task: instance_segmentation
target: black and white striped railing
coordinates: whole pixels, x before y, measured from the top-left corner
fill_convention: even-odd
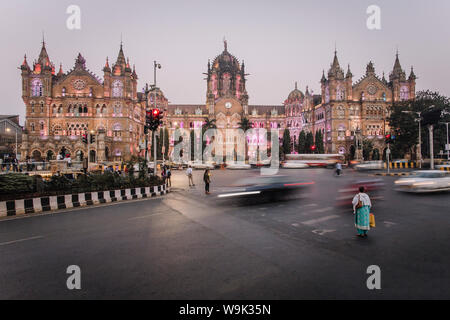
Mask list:
[[[83,193],[55,196],[50,196],[33,198],[16,200],[4,201],[0,201],[0,217],[42,212],[75,207],[79,207],[112,202],[152,197],[167,194],[170,190],[166,185],[159,185],[161,186],[147,187],[143,187],[127,189]]]

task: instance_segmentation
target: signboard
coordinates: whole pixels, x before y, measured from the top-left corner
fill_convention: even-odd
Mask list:
[[[390,148],[389,150],[388,148],[386,151],[386,154],[390,154],[391,152]]]
[[[450,151],[450,144],[446,144],[445,146],[445,150],[448,151]]]

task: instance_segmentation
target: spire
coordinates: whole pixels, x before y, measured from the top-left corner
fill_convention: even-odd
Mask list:
[[[346,74],[346,78],[352,78],[353,76],[353,75],[350,69],[350,64],[348,64],[348,69]]]
[[[298,90],[297,81],[295,83],[295,90]]]
[[[224,36],[223,40],[224,44],[224,52],[227,52],[227,41]]]
[[[385,83],[387,83],[387,81],[385,77],[385,72],[383,71],[382,81]]]
[[[38,62],[42,66],[46,66],[50,61],[48,54],[46,50],[45,43],[44,39],[43,38],[41,50],[39,55]]]
[[[334,53],[334,57],[333,62],[328,73],[328,77],[334,77],[339,79],[343,79],[344,77],[344,73],[339,64],[339,62],[337,56],[337,50],[335,50]]]
[[[62,63],[60,63],[60,68],[59,69],[58,76],[64,75],[63,74]]]
[[[366,68],[366,76],[375,74],[375,69],[373,64],[372,61],[370,61]]]
[[[103,69],[104,72],[106,73],[110,73],[111,71],[109,64],[109,60],[107,56],[106,59],[105,65]]]
[[[307,84],[305,94],[308,95],[309,95],[309,88]]]
[[[393,69],[390,75],[390,81],[394,80],[395,79],[399,79],[403,82],[406,78],[405,72],[403,71],[399,60],[399,57],[398,48],[396,52],[396,57]]]
[[[22,63],[20,68],[23,70],[28,70],[30,69],[28,64],[26,55],[25,53],[24,58],[23,63]]]
[[[409,80],[415,80],[417,78],[414,72],[413,67],[412,65],[411,67],[411,71],[409,76]]]
[[[73,68],[78,69],[85,69],[86,67],[85,62],[86,64],[86,61],[81,54],[82,53],[79,53],[75,61],[75,67]]]
[[[135,70],[135,66],[133,63],[133,68],[132,75],[134,79],[138,79],[138,77]]]
[[[121,40],[120,47],[120,48],[118,56],[116,63],[116,64],[121,66],[125,66],[126,62],[125,57],[123,51],[123,44]]]
[[[321,80],[322,83],[326,82],[326,80],[324,70],[323,71],[323,72]]]

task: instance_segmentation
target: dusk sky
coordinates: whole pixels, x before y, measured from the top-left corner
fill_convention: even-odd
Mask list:
[[[303,92],[307,84],[315,93],[319,93],[322,70],[328,71],[336,45],[341,66],[346,72],[349,63],[356,82],[365,72],[366,65],[371,59],[380,78],[384,70],[387,78],[393,66],[397,47],[399,51],[401,64],[408,76],[412,65],[417,76],[417,90],[430,89],[450,96],[449,78],[450,74],[450,0],[421,1],[410,0],[282,1],[200,1],[196,0],[184,1],[132,1],[48,1],[36,0],[32,1],[1,1],[0,37],[3,43],[0,58],[2,74],[1,83],[3,100],[0,106],[0,114],[19,114],[23,124],[25,109],[21,96],[21,80],[19,67],[26,53],[30,66],[40,53],[43,31],[49,56],[57,68],[62,62],[64,73],[72,68],[79,51],[86,59],[88,68],[100,78],[107,55],[111,64],[116,61],[122,34],[124,53],[136,67],[140,89],[147,83],[153,83],[153,60],[157,60],[162,66],[157,75],[157,83],[172,104],[205,104],[206,84],[202,73],[206,71],[208,59],[212,60],[223,51],[223,37],[228,41],[228,51],[246,64],[246,70],[249,74],[247,85],[249,104],[281,104],[297,82]],[[69,30],[66,26],[67,15],[66,10],[69,5],[78,5],[81,10],[81,30]],[[381,7],[381,30],[369,30],[365,24],[369,15],[365,12],[370,4]]]

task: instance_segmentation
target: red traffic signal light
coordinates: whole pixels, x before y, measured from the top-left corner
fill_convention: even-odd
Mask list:
[[[316,150],[316,146],[314,145],[312,145],[311,148],[311,150],[314,150],[312,151]]]
[[[158,109],[153,109],[152,112],[154,118],[157,118],[159,116],[160,112],[160,110]]]

